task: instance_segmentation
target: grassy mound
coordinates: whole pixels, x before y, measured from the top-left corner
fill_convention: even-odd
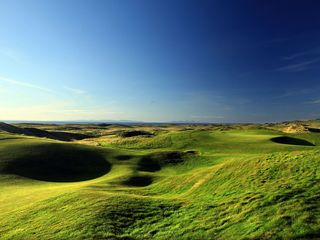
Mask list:
[[[277,137],[269,139],[273,142],[283,144],[295,145],[310,146],[315,146],[314,144],[306,140],[296,138],[285,136],[280,136],[282,137]]]
[[[6,153],[10,152],[9,156],[2,152],[2,157],[0,163],[0,173],[5,174],[13,174],[37,180],[57,182],[65,182],[82,181],[99,177],[103,175],[109,171],[110,165],[101,154],[86,147],[68,144],[50,143],[42,143],[40,144],[23,144],[12,146],[6,149]]]

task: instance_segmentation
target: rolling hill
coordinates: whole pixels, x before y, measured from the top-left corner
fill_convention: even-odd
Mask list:
[[[320,133],[314,130],[291,133],[282,132],[283,124],[267,125],[137,125],[129,128],[110,125],[101,127],[99,136],[68,142],[58,140],[51,137],[39,138],[24,131],[30,131],[1,124],[0,140],[0,239],[320,239]],[[311,129],[319,129],[320,121],[305,122]],[[79,131],[71,134],[81,134],[88,131],[88,125],[79,126]],[[120,134],[129,130],[151,134]]]

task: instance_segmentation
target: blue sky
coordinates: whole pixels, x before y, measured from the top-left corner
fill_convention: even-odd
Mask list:
[[[317,1],[280,0],[262,1],[205,1],[171,1],[114,0],[102,1],[70,0],[66,1],[0,0],[0,120],[110,120],[171,121],[224,122],[263,122],[320,118],[320,40],[320,16],[318,12],[320,5]]]

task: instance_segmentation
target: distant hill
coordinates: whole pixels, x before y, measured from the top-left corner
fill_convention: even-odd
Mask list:
[[[0,130],[10,133],[17,134],[24,134],[25,136],[26,131],[23,129],[16,127],[12,125],[1,122],[0,123]]]
[[[3,131],[9,133],[16,134],[20,134],[28,136],[41,137],[58,140],[62,141],[66,141],[79,140],[91,137],[91,136],[83,134],[66,132],[50,132],[48,131],[35,128],[22,128],[18,127],[2,122],[0,122],[0,131]]]

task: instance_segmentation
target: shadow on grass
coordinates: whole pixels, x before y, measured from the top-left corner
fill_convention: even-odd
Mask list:
[[[182,152],[178,151],[162,152],[158,152],[149,154],[142,157],[140,159],[138,163],[138,169],[136,170],[142,171],[153,172],[160,171],[162,167],[163,166],[171,164],[176,164],[184,162],[186,157],[194,156],[198,152],[191,150],[190,151]]]
[[[28,136],[32,136],[46,138],[64,141],[81,140],[86,138],[90,138],[91,136],[79,133],[63,132],[53,132],[35,128],[22,128],[1,122],[0,123],[0,130],[2,130],[9,133],[18,134],[22,134]]]
[[[117,156],[114,158],[120,161],[124,161],[129,160],[133,158],[133,156],[129,155],[121,155]]]
[[[320,239],[320,234],[319,229],[317,232],[304,234],[299,236],[300,237],[294,239],[309,240],[311,239],[318,240]]]
[[[140,130],[133,130],[131,131],[124,131],[120,133],[119,132],[119,136],[126,138],[128,137],[143,136],[149,137],[153,136],[153,134],[149,132]]]
[[[316,128],[308,128],[309,131],[315,133],[320,133],[320,129]]]
[[[269,139],[273,142],[283,144],[295,145],[310,146],[315,146],[314,144],[308,141],[301,139],[285,136],[280,136],[282,137],[277,137]]]
[[[147,157],[142,157],[138,163],[138,168],[137,170],[141,171],[154,172],[159,171],[161,170],[161,166],[155,159],[151,158],[149,158],[146,156]]]
[[[5,166],[2,166],[2,172],[8,174],[13,174],[37,180],[56,182],[71,182],[82,181],[97,178],[107,173],[111,167],[110,163],[105,159],[103,155],[93,149],[75,145],[51,143],[53,144],[42,144],[23,146],[15,149],[21,153],[17,156],[7,160]]]
[[[133,176],[131,177],[123,183],[126,185],[131,186],[142,187],[147,186],[151,184],[152,184],[153,179],[151,178],[153,177],[145,176]]]

